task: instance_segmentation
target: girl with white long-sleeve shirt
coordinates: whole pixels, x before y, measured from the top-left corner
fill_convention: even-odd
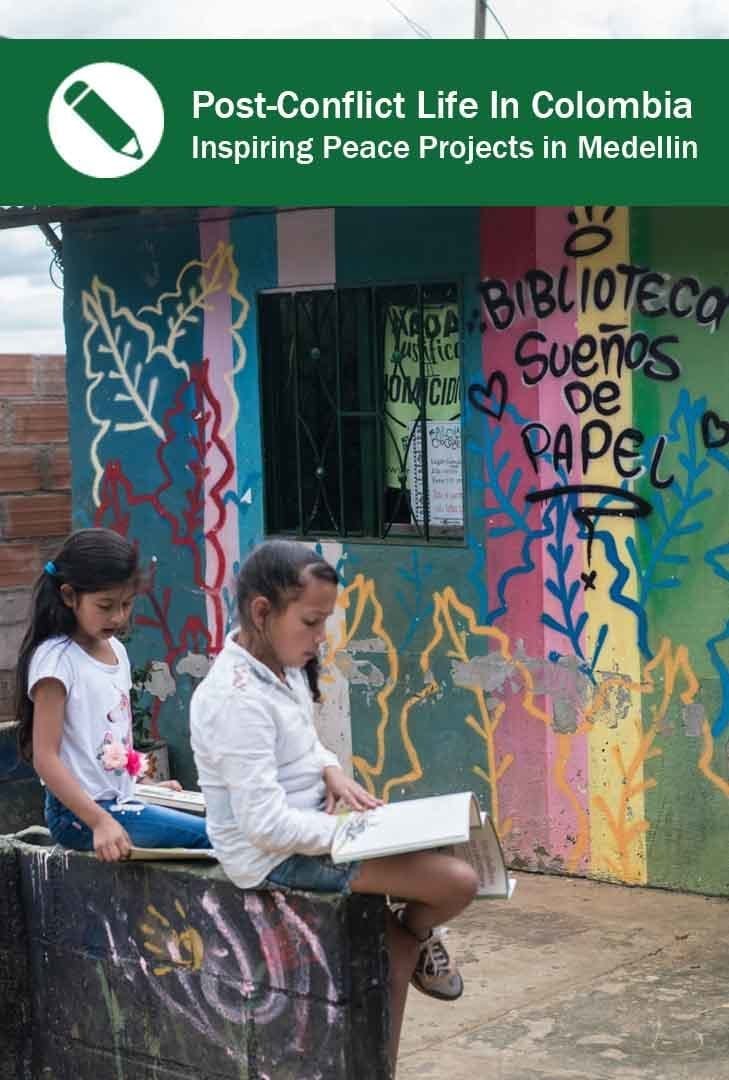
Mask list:
[[[338,577],[329,563],[301,544],[272,540],[258,547],[244,562],[237,582],[240,629],[229,634],[222,651],[193,697],[191,707],[191,740],[200,782],[206,798],[208,836],[226,874],[242,888],[283,886],[313,891],[374,894],[402,898],[405,907],[388,919],[391,986],[391,1057],[394,1071],[408,982],[431,996],[452,1001],[462,993],[463,984],[435,928],[461,912],[475,896],[478,878],[465,861],[426,851],[334,866],[329,853],[336,825],[335,808],[340,804],[359,811],[373,808],[380,802],[341,769],[338,759],[321,744],[314,725],[313,702],[320,699],[317,681],[318,651],[325,638],[325,625],[336,604]]]

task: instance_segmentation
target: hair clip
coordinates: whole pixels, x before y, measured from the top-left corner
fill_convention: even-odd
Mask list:
[[[58,571],[56,566],[53,561],[49,560],[44,566],[44,572],[53,577],[57,575]]]

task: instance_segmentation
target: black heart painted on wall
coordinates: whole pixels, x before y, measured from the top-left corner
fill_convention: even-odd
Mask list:
[[[472,406],[479,411],[499,421],[502,417],[508,401],[508,387],[506,376],[501,372],[496,371],[490,376],[485,385],[478,383],[472,383],[468,390],[468,398]]]
[[[715,411],[709,410],[702,415],[701,422],[701,428],[704,444],[707,449],[717,449],[726,446],[729,442],[729,422],[722,420]]]

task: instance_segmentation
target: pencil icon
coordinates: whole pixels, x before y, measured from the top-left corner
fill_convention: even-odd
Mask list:
[[[133,158],[141,158],[143,154],[139,141],[135,133],[117,112],[83,80],[77,80],[64,91],[64,100],[95,132],[112,150]]]

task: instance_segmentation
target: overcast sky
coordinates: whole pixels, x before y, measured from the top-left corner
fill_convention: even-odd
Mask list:
[[[81,38],[144,37],[316,37],[405,38],[417,36],[395,5],[434,38],[472,37],[474,0],[308,0],[281,0],[267,5],[237,0],[148,0],[144,6],[127,0],[53,0],[0,0],[0,33],[9,37]],[[489,0],[493,9],[511,38],[729,37],[729,5],[726,0],[652,0],[640,4],[627,0]],[[61,352],[64,348],[61,310],[62,294],[51,282],[48,271],[52,255],[39,229],[0,231],[0,352]],[[488,37],[503,38],[490,15],[487,28]]]

